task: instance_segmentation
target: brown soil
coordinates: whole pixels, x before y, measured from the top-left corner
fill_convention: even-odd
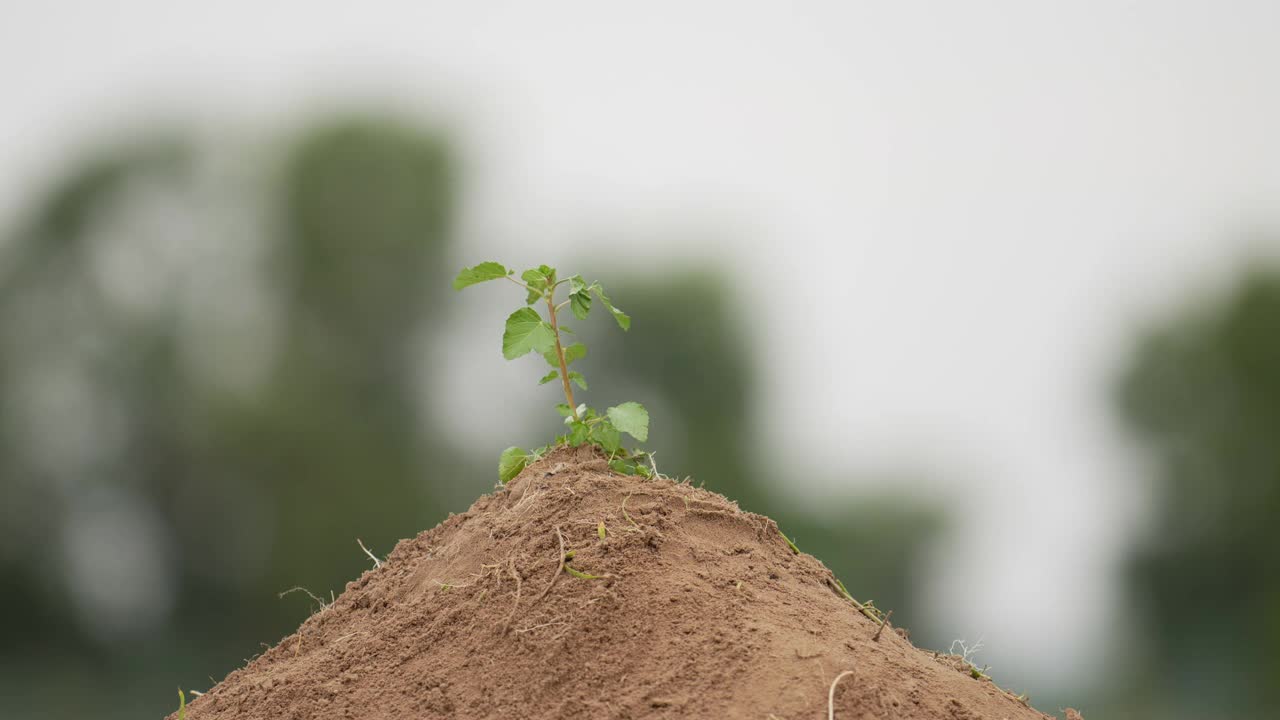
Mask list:
[[[402,541],[381,567],[367,572],[287,638],[189,704],[190,720],[349,718],[368,720],[419,718],[753,718],[827,718],[829,688],[840,672],[852,670],[835,688],[834,718],[1046,719],[985,679],[975,679],[954,659],[920,650],[892,629],[873,640],[879,625],[856,610],[834,589],[832,572],[811,556],[793,553],[771,519],[742,511],[721,495],[667,480],[646,480],[613,474],[591,449],[557,450],[502,488],[417,538]],[[586,579],[561,571],[562,544],[571,568],[599,579]]]

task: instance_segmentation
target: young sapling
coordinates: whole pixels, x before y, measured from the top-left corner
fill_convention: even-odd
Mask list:
[[[625,402],[609,408],[602,414],[587,405],[575,402],[574,385],[585,392],[589,387],[582,373],[569,369],[573,362],[586,356],[587,346],[579,341],[567,343],[564,335],[574,333],[560,322],[560,314],[566,307],[579,320],[587,319],[594,299],[599,301],[624,331],[630,330],[631,318],[614,305],[598,282],[587,283],[580,275],[559,279],[555,268],[545,265],[524,271],[517,279],[515,272],[496,262],[485,262],[461,270],[452,284],[456,291],[489,280],[505,279],[526,291],[525,305],[507,317],[502,340],[503,356],[510,361],[533,352],[541,355],[551,368],[539,381],[539,385],[559,381],[566,402],[555,405],[568,431],[556,437],[554,443],[531,451],[518,447],[507,448],[499,458],[499,477],[504,484],[514,478],[527,464],[540,458],[555,445],[578,446],[588,444],[601,448],[607,455],[610,468],[620,473],[647,477],[652,475],[650,453],[638,448],[626,449],[622,443],[622,432],[643,443],[647,441],[649,417],[644,406],[636,402]],[[567,284],[567,298],[557,302],[557,291]],[[545,316],[533,308],[541,304]]]

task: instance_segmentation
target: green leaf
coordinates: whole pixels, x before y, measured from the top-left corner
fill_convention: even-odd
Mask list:
[[[577,342],[563,348],[564,351],[566,364],[570,364],[573,362],[586,356],[587,352],[587,348],[582,342]]]
[[[517,358],[534,351],[542,353],[554,347],[555,335],[552,329],[535,311],[526,307],[516,311],[508,317],[503,338],[503,356],[509,360]]]
[[[521,277],[529,287],[528,294],[526,298],[526,304],[531,305],[543,297],[550,283],[550,278],[540,269],[531,269],[523,272]]]
[[[641,404],[634,402],[626,402],[616,406],[608,408],[607,415],[617,429],[626,432],[641,442],[646,442],[648,433],[649,417],[647,410]]]
[[[504,450],[500,456],[498,472],[500,479],[504,484],[516,477],[525,467],[529,453],[522,448],[513,446]]]
[[[616,472],[626,475],[636,475],[639,467],[633,462],[619,458],[609,462],[609,467]]]
[[[614,317],[619,326],[625,331],[630,329],[631,322],[631,318],[612,303],[605,293],[602,287],[599,283],[593,283],[590,288],[610,312]]]
[[[553,370],[539,380],[539,385],[547,384],[547,383],[551,382],[557,378],[559,374],[557,370]]]
[[[555,406],[555,408],[562,417],[568,417],[572,415],[572,408],[566,403],[560,403]]]
[[[505,277],[511,272],[499,263],[490,261],[481,263],[471,268],[463,268],[453,282],[453,289],[460,290],[474,284]]]
[[[579,319],[586,319],[589,315],[591,304],[591,298],[589,294],[585,292],[575,292],[570,295],[570,308],[574,315]]]
[[[588,390],[588,386],[582,373],[575,371],[568,372],[568,378],[582,390]]]
[[[585,319],[588,317],[591,305],[591,299],[587,283],[582,279],[581,275],[575,275],[569,278],[570,286],[570,306],[573,313],[578,319]]]
[[[538,269],[531,269],[523,272],[521,276],[522,280],[531,287],[538,290],[545,290],[549,281],[547,276]]]
[[[567,366],[576,360],[586,356],[586,346],[579,342],[563,348],[565,355],[565,362]],[[555,369],[559,370],[559,359],[553,347],[552,349],[542,354],[548,365]]]
[[[602,519],[598,524],[597,531],[598,537],[602,540],[606,539],[607,535],[606,525]]]
[[[591,431],[591,435],[592,439],[608,452],[612,453],[617,452],[620,448],[621,436],[618,430],[607,419],[592,426]]]
[[[571,430],[568,436],[568,443],[576,447],[586,442],[589,436],[589,428],[584,422],[573,422],[571,425]]]

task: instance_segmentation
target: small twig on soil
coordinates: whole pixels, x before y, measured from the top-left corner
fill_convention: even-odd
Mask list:
[[[828,707],[828,720],[834,720],[834,694],[838,683],[846,676],[854,674],[854,670],[846,670],[837,675],[831,685],[829,690]]]
[[[882,619],[872,612],[871,608],[859,602],[848,592],[843,583],[838,579],[834,579],[834,584],[842,595],[858,610],[865,616],[874,621],[878,622]]]
[[[878,641],[883,631],[888,624],[890,618],[894,610],[889,610],[882,620],[879,627],[873,637],[873,641]]]
[[[565,569],[565,554],[564,539],[558,524],[555,528],[559,544],[558,567],[550,581],[546,587],[538,597],[538,602],[547,595]]]
[[[374,562],[376,570],[382,566],[382,562],[364,545],[361,539],[357,538],[357,542],[366,555]]]

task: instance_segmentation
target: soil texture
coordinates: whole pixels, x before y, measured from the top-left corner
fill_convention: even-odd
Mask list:
[[[417,719],[740,718],[791,720],[827,718],[831,696],[834,719],[1039,719],[1048,717],[971,671],[958,658],[917,649],[901,633],[861,613],[841,593],[831,572],[813,556],[795,553],[771,519],[741,510],[721,495],[667,479],[647,480],[613,473],[593,448],[558,449],[470,508],[397,547],[380,567],[367,571],[292,634],[187,705],[189,720]]]

